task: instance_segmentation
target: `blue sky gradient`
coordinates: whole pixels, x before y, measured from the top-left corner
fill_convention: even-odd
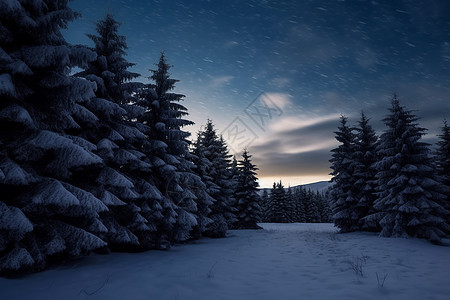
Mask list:
[[[261,186],[270,186],[274,180],[282,179],[286,186],[328,179],[330,151],[336,144],[334,136],[340,114],[348,116],[352,124],[357,122],[361,109],[372,119],[372,124],[380,133],[383,129],[382,117],[386,114],[393,92],[397,93],[402,104],[413,110],[421,117],[421,125],[429,129],[427,140],[434,143],[443,119],[450,116],[450,1],[442,0],[418,1],[413,0],[371,1],[353,0],[275,1],[263,0],[243,1],[233,0],[229,1],[195,0],[191,1],[121,0],[98,1],[76,0],[69,4],[75,10],[81,12],[82,17],[70,24],[65,36],[70,43],[93,45],[84,34],[95,33],[95,22],[111,12],[121,24],[120,34],[125,35],[129,46],[127,59],[137,65],[132,70],[141,74],[140,81],[147,82],[148,72],[158,60],[160,52],[164,51],[169,62],[173,65],[172,76],[180,80],[175,91],[186,95],[185,104],[195,125],[188,129],[194,134],[209,117],[228,141],[232,150],[238,152],[246,145],[260,169],[259,174]],[[231,128],[248,135],[240,141],[229,135]]]

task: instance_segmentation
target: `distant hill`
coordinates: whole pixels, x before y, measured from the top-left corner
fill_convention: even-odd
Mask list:
[[[329,181],[321,181],[317,182],[303,185],[293,186],[292,188],[300,187],[300,186],[305,188],[306,190],[310,190],[314,192],[318,191],[321,192],[325,192],[327,189],[331,184]],[[264,190],[270,191],[272,189],[270,188],[264,188],[260,190],[261,195]]]
[[[317,191],[321,192],[325,192],[327,189],[331,184],[329,181],[321,181],[317,182],[308,184],[302,185],[306,190],[310,190],[315,192]]]

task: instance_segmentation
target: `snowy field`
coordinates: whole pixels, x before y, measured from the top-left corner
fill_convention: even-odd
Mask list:
[[[436,246],[423,240],[382,238],[370,233],[337,234],[332,224],[263,224],[265,230],[230,231],[228,237],[223,239],[203,239],[192,244],[177,246],[168,251],[151,251],[137,254],[117,253],[106,255],[92,255],[63,266],[17,279],[0,278],[0,300],[21,299],[109,299],[181,299],[385,299],[450,299],[450,247]]]

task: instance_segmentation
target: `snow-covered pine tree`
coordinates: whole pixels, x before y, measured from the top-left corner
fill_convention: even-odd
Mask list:
[[[286,192],[283,185],[281,181],[278,183],[274,183],[273,187],[271,191],[270,200],[269,211],[268,209],[269,217],[269,222],[278,223],[290,223],[294,221],[294,204],[291,200],[286,197]]]
[[[291,221],[289,222],[296,222],[298,218],[297,213],[297,209],[296,211],[297,206],[296,204],[296,200],[294,196],[293,188],[292,188],[289,186],[286,191],[286,201],[291,204],[293,209],[290,212],[290,217]]]
[[[380,137],[380,143],[376,150],[379,160],[376,164],[377,172],[377,198],[373,206],[379,211],[367,217],[368,221],[378,221],[382,229],[381,235],[387,237],[416,237],[425,238],[434,242],[439,242],[447,228],[445,218],[448,213],[439,203],[445,197],[442,192],[444,187],[439,181],[429,155],[429,145],[420,140],[427,130],[420,127],[417,123],[418,118],[410,111],[400,105],[398,98],[394,96],[390,113],[384,120],[387,128]]]
[[[238,187],[237,185],[238,183],[239,172],[238,167],[238,162],[235,155],[233,155],[230,167],[230,174],[232,191],[233,196],[231,200],[230,205],[233,209],[235,212],[237,218],[238,204],[238,203],[236,195]],[[238,225],[236,221],[231,228],[237,228]]]
[[[378,226],[373,227],[365,223],[364,218],[370,214],[374,213],[373,208],[373,204],[376,197],[375,194],[375,178],[376,172],[374,164],[377,160],[376,154],[377,138],[375,132],[369,123],[369,120],[362,111],[360,120],[358,123],[358,127],[355,128],[356,132],[355,150],[353,160],[354,168],[353,179],[356,190],[357,208],[359,219],[359,230],[379,231]]]
[[[450,212],[450,127],[445,119],[441,131],[442,131],[440,135],[438,135],[439,139],[440,139],[437,144],[438,147],[436,155],[437,159],[437,167],[439,175],[442,177],[442,181],[444,185],[447,190],[446,194],[446,198],[443,205],[446,210]],[[450,213],[447,217],[447,223],[450,227]]]
[[[157,186],[165,197],[165,204],[166,218],[159,230],[166,233],[173,241],[183,241],[191,238],[190,233],[197,224],[197,207],[195,202],[196,196],[192,190],[202,188],[200,177],[193,172],[194,166],[188,150],[190,132],[182,131],[184,127],[195,123],[184,118],[188,113],[186,108],[179,103],[186,96],[171,92],[175,87],[176,79],[170,78],[169,70],[171,66],[167,63],[164,53],[161,54],[156,70],[151,70],[151,79],[154,83],[147,86],[139,104],[143,103],[147,111],[143,120],[148,127],[147,136],[151,143],[152,162]],[[175,220],[172,226],[168,220]]]
[[[90,193],[73,185],[73,174],[80,170],[92,169],[102,164],[102,160],[92,153],[92,143],[71,134],[81,127],[75,120],[79,109],[93,94],[94,85],[86,80],[69,77],[70,67],[82,67],[96,56],[94,52],[67,44],[59,30],[78,15],[67,6],[67,1],[55,1],[45,0],[37,1],[0,1],[0,78],[0,192],[2,196],[0,203],[0,273],[30,268],[35,270],[45,267],[47,260],[63,256],[73,256],[87,253],[107,244],[95,235],[106,230],[98,215],[107,209],[100,200]]]
[[[130,81],[140,75],[126,70],[134,64],[128,62],[124,57],[127,49],[126,38],[118,34],[119,23],[108,13],[104,19],[96,22],[96,31],[98,35],[87,34],[94,43],[92,50],[97,53],[97,59],[91,62],[76,76],[85,78],[96,83],[95,97],[86,102],[82,108],[85,118],[81,119],[82,126],[79,135],[89,140],[95,147],[95,151],[103,160],[105,165],[90,174],[83,173],[78,177],[79,183],[89,189],[108,206],[109,211],[101,215],[108,230],[105,236],[110,248],[122,250],[131,250],[154,247],[155,241],[149,238],[156,229],[151,217],[159,218],[161,209],[157,201],[163,197],[151,182],[151,164],[145,161],[146,157],[141,146],[145,143],[146,136],[134,120],[144,113],[144,109],[133,104],[133,94],[139,85]]]
[[[266,222],[272,222],[276,217],[277,219],[276,212],[276,211],[280,211],[278,208],[278,202],[276,198],[277,194],[277,184],[278,183],[274,182],[272,188],[270,189],[269,196],[266,208]]]
[[[259,169],[252,163],[251,156],[246,149],[244,150],[242,156],[242,160],[239,159],[237,171],[238,176],[237,177],[235,197],[237,204],[236,218],[237,217],[236,227],[240,229],[261,229],[256,223],[261,222],[261,213],[262,215],[260,204],[261,198],[258,193],[258,187],[259,185],[257,181],[256,172]]]
[[[320,218],[319,217],[319,222],[323,223],[327,223],[331,221],[331,211],[330,206],[328,200],[324,195],[323,193],[319,193],[319,191],[317,191],[315,196],[316,200],[316,203],[318,211]]]
[[[261,197],[262,218],[262,222],[268,222],[268,213],[269,199],[269,195],[267,189],[263,189],[263,191]]]
[[[234,209],[231,204],[234,202],[233,195],[233,179],[230,172],[231,162],[231,157],[228,153],[227,147],[223,139],[218,137],[213,124],[211,120],[207,120],[206,126],[199,136],[199,140],[197,144],[201,146],[204,152],[204,157],[212,164],[206,168],[206,173],[211,180],[211,184],[207,184],[207,191],[215,200],[213,204],[210,208],[211,210],[209,217],[212,221],[207,227],[205,235],[211,237],[221,237],[225,236],[227,231],[236,220],[234,213]]]
[[[216,189],[217,188],[212,181],[212,177],[207,173],[211,167],[211,162],[205,156],[205,149],[201,143],[201,132],[199,132],[192,149],[192,160],[195,166],[194,170],[201,180],[201,184],[195,188],[191,188],[196,196],[197,212],[196,216],[197,218],[197,224],[190,235],[195,238],[201,237],[206,230],[209,224],[213,222],[208,216],[211,214],[211,207],[215,201],[208,192],[212,188]]]
[[[295,189],[294,194],[295,204],[296,218],[296,222],[300,222],[304,223],[306,222],[307,204],[308,206],[307,195],[308,197],[307,192],[304,187],[300,186]]]
[[[318,204],[318,198],[316,198],[316,194],[314,193],[310,190],[308,190],[306,199],[305,203],[306,209],[306,222],[309,223],[315,223],[320,222],[320,214]]]
[[[128,104],[128,98],[136,88],[130,86],[136,85],[131,80],[141,75],[130,71],[127,69],[135,65],[127,61],[124,57],[128,48],[126,42],[126,37],[119,35],[118,30],[121,24],[115,20],[111,14],[106,14],[105,18],[96,23],[96,30],[98,35],[90,34],[86,35],[94,42],[94,46],[93,50],[97,53],[97,59],[90,62],[87,69],[77,74],[97,83],[96,96],[119,104]]]
[[[329,174],[333,176],[331,180],[334,184],[331,191],[333,214],[333,220],[336,226],[341,229],[341,232],[347,232],[354,231],[359,229],[359,215],[357,209],[358,200],[356,197],[356,193],[354,185],[354,176],[353,178],[354,167],[355,135],[347,124],[348,118],[341,115],[340,124],[336,133],[336,140],[341,143],[338,147],[332,150],[331,169],[334,171]]]

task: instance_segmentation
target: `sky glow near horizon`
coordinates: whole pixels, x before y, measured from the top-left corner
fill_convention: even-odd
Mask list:
[[[159,57],[160,51],[164,51],[170,64],[172,77],[179,80],[175,92],[187,95],[183,104],[190,110],[188,118],[197,124],[186,128],[194,137],[208,117],[212,119],[217,129],[230,144],[232,151],[240,152],[240,146],[247,146],[259,171],[261,187],[270,187],[274,181],[282,180],[285,186],[328,180],[330,152],[337,144],[334,138],[341,114],[346,115],[352,125],[358,121],[362,109],[370,119],[379,134],[385,128],[381,121],[387,112],[393,93],[398,93],[401,103],[421,117],[420,125],[429,129],[426,141],[434,143],[443,119],[450,119],[450,1],[443,0],[419,1],[410,0],[372,1],[315,0],[311,1],[237,1],[219,1],[195,0],[191,1],[121,0],[98,1],[74,0],[69,5],[83,16],[70,24],[64,35],[69,43],[94,46],[85,34],[95,34],[95,22],[111,12],[122,25],[118,32],[127,38],[129,61],[136,64],[132,70],[141,74],[139,81],[146,82]],[[248,135],[239,140],[228,134],[231,129]]]

